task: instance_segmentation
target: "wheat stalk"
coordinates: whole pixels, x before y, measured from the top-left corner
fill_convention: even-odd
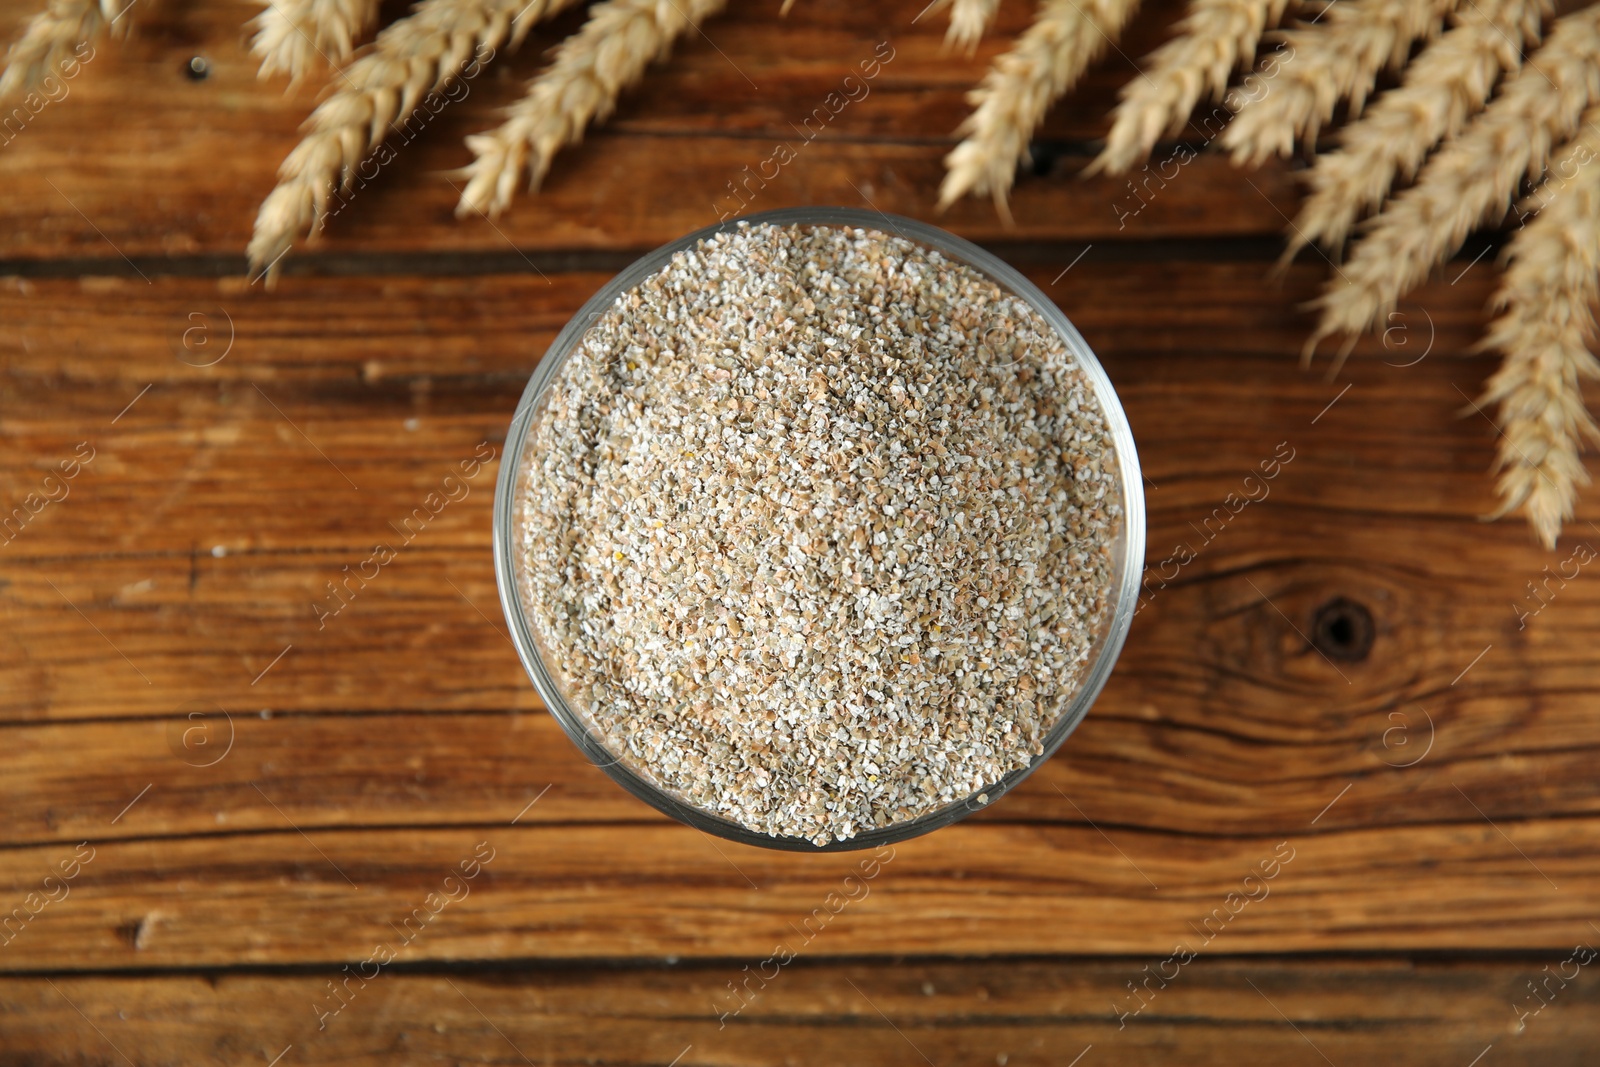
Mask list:
[[[260,59],[259,76],[266,77],[281,72],[297,80],[314,68],[319,57],[331,66],[341,65],[350,56],[356,40],[365,34],[377,20],[379,0],[268,0],[267,7],[251,22],[255,32],[251,42],[251,52]]]
[[[1258,165],[1274,155],[1291,155],[1296,141],[1311,143],[1340,100],[1347,100],[1351,115],[1358,114],[1382,69],[1401,67],[1415,41],[1433,36],[1458,0],[1345,0],[1333,4],[1320,24],[1299,27],[1283,34],[1284,45],[1263,63],[1263,69],[1246,79],[1239,93],[1244,102],[1219,139],[1236,164]]]
[[[1539,213],[1511,239],[1507,252],[1508,264],[1494,302],[1500,313],[1482,344],[1504,353],[1504,364],[1489,382],[1483,403],[1498,403],[1502,432],[1497,459],[1501,505],[1495,517],[1522,507],[1540,542],[1553,549],[1563,521],[1572,517],[1577,485],[1589,482],[1579,454],[1584,440],[1600,441],[1600,432],[1584,406],[1580,381],[1600,377],[1600,364],[1587,347],[1596,327],[1592,307],[1600,292],[1600,107],[1586,112],[1580,134],[1559,153],[1548,176],[1523,206]]]
[[[386,136],[396,121],[410,115],[424,97],[447,86],[473,62],[486,62],[508,38],[517,44],[533,24],[566,6],[573,0],[423,0],[410,15],[382,30],[369,50],[336,77],[332,94],[317,107],[305,124],[306,134],[280,166],[278,183],[260,207],[248,251],[252,271],[268,270],[268,282],[273,280],[276,263],[300,234],[311,235],[319,228],[331,193],[351,188],[357,166]]]
[[[459,217],[475,213],[496,216],[510,204],[525,167],[528,173],[530,190],[538,187],[560,147],[579,141],[587,124],[604,120],[612,111],[621,91],[638,80],[651,62],[664,57],[674,40],[723,8],[724,0],[605,0],[594,5],[583,28],[560,46],[552,64],[529,83],[525,96],[511,107],[508,119],[497,129],[465,139],[476,159],[461,172],[467,181],[456,210]]]
[[[1557,19],[1546,41],[1482,112],[1426,162],[1413,185],[1391,200],[1370,222],[1370,231],[1355,247],[1353,255],[1315,303],[1322,313],[1318,327],[1304,349],[1308,361],[1321,339],[1337,334],[1348,335],[1339,359],[1348,354],[1361,331],[1381,325],[1403,295],[1426,278],[1432,268],[1452,256],[1472,229],[1503,214],[1524,177],[1542,175],[1553,144],[1573,135],[1583,111],[1600,100],[1600,7],[1591,7]]]
[[[1502,72],[1514,72],[1521,66],[1524,43],[1539,41],[1541,18],[1550,12],[1550,0],[1477,0],[1457,12],[1454,25],[1407,66],[1403,86],[1381,95],[1364,116],[1341,131],[1340,150],[1318,156],[1307,178],[1311,191],[1291,229],[1285,260],[1314,240],[1332,249],[1342,245],[1356,219],[1381,204],[1397,177],[1410,179],[1436,144],[1458,133],[1470,117],[1483,108]]]
[[[52,73],[59,75],[60,68],[66,60],[107,26],[118,32],[125,30],[127,24],[120,21],[137,0],[50,0],[47,7],[32,18],[18,40],[11,45],[0,65],[0,100],[6,100],[24,93]]]
[[[1262,33],[1281,19],[1288,0],[1191,0],[1188,12],[1177,28],[1179,34],[1141,61],[1141,74],[1129,81],[1123,90],[1104,149],[1085,172],[1123,173],[1144,160],[1161,136],[1179,132],[1203,95],[1220,98],[1237,66],[1253,59]]]
[[[979,86],[967,95],[975,109],[956,132],[965,138],[945,157],[946,174],[939,193],[941,211],[967,193],[992,195],[998,212],[1010,224],[1007,196],[1018,164],[1026,155],[1027,141],[1051,104],[1074,85],[1087,67],[1119,34],[1139,0],[1042,0],[1036,20],[1009,51],[999,56]]]

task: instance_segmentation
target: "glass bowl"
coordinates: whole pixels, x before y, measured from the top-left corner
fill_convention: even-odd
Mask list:
[[[529,380],[510,425],[502,457],[493,512],[493,550],[499,595],[519,657],[550,713],[587,758],[636,797],[673,818],[705,832],[753,846],[807,852],[868,849],[914,837],[945,826],[990,805],[1048,760],[1088,712],[1111,672],[1134,616],[1144,553],[1145,520],[1142,478],[1131,431],[1122,407],[1103,368],[1067,317],[1033,284],[1012,267],[972,243],[926,223],[872,211],[841,208],[798,208],[764,212],[729,220],[684,236],[640,258],[601,288],[562,329]],[[776,836],[754,830],[678,799],[618,758],[567,700],[560,666],[540,645],[525,609],[516,543],[515,505],[528,436],[545,391],[590,326],[610,307],[615,299],[665,267],[674,254],[741,223],[864,228],[892,234],[934,250],[977,271],[1032,306],[1057,333],[1080,365],[1104,414],[1117,453],[1117,492],[1123,519],[1110,549],[1112,566],[1106,616],[1082,670],[1080,684],[1030,763],[964,799],[910,820],[861,831],[850,839],[818,845],[804,838]]]

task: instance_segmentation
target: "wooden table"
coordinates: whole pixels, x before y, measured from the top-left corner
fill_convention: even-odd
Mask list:
[[[1064,749],[1018,791],[965,823],[902,845],[862,882],[862,855],[797,856],[724,844],[657,816],[584,762],[542,710],[505,636],[489,555],[492,462],[332,619],[313,609],[475,450],[499,452],[518,393],[556,331],[596,286],[641,251],[715,220],[728,191],[886,39],[895,51],[865,98],[849,105],[748,205],[859,204],[931,219],[941,160],[983,63],[941,55],[942,18],[913,23],[919,4],[804,0],[781,22],[774,3],[741,5],[707,27],[497,224],[454,221],[447,171],[578,15],[569,14],[483,76],[350,203],[316,249],[292,257],[275,293],[243,280],[248,227],[317,90],[257,83],[232,4],[153,3],[0,153],[0,505],[56,495],[0,543],[0,925],[0,1064],[1070,1064],[1594,1064],[1600,1042],[1600,980],[1586,961],[1600,942],[1599,577],[1546,581],[1596,530],[1593,493],[1555,554],[1536,550],[1520,520],[1485,525],[1495,428],[1467,408],[1494,364],[1473,351],[1497,269],[1470,249],[1330,381],[1295,361],[1326,264],[1308,254],[1279,281],[1267,276],[1298,189],[1287,165],[1244,174],[1206,153],[1165,182],[1079,177],[1129,64],[1115,53],[1049,122],[1006,229],[986,202],[960,203],[941,221],[1022,266],[1079,325],[1123,395],[1149,477],[1149,596],[1105,695]],[[1287,455],[1266,496],[1235,512],[1223,503],[1264,463]],[[1177,8],[1167,3],[1138,23],[1122,50],[1137,57],[1158,43]],[[1001,38],[1025,26],[1028,4],[1002,11]],[[7,27],[31,5],[3,0]]]

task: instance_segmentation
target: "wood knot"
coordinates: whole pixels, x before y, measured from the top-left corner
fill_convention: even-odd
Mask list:
[[[154,919],[154,915],[146,915],[137,919],[121,924],[116,930],[129,946],[137,950],[141,950],[145,948]]]
[[[1376,635],[1375,623],[1371,612],[1363,604],[1345,597],[1335,597],[1317,609],[1313,617],[1312,642],[1317,649],[1330,659],[1354,662],[1365,660],[1371,651]]]

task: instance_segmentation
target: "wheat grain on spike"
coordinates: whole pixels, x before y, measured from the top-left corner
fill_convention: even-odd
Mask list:
[[[1177,28],[1177,35],[1138,63],[1142,71],[1124,86],[1105,146],[1086,172],[1123,173],[1142,162],[1162,136],[1178,134],[1202,97],[1220,99],[1235,69],[1253,58],[1262,33],[1281,19],[1288,0],[1191,0],[1188,12]]]
[[[1471,116],[1482,110],[1502,74],[1520,69],[1523,47],[1539,42],[1541,18],[1550,12],[1549,0],[1475,0],[1455,13],[1455,25],[1408,64],[1402,86],[1380,95],[1364,115],[1341,131],[1339,150],[1319,155],[1307,176],[1311,191],[1291,229],[1285,261],[1313,240],[1333,249],[1342,245],[1356,220],[1382,203],[1396,179],[1411,179],[1435,145],[1459,132]]]
[[[259,73],[264,78],[281,72],[296,80],[317,67],[319,61],[336,66],[348,59],[356,43],[376,23],[379,0],[268,0],[267,5],[251,24],[255,31],[251,43],[251,52],[260,59]]]
[[[1590,350],[1595,330],[1593,304],[1600,295],[1600,108],[1592,108],[1585,114],[1580,134],[1557,155],[1546,178],[1521,208],[1538,213],[1513,236],[1507,251],[1508,264],[1493,304],[1499,312],[1482,345],[1503,352],[1503,365],[1489,381],[1483,403],[1498,404],[1502,435],[1497,453],[1499,516],[1521,507],[1540,542],[1553,549],[1563,522],[1572,517],[1577,487],[1589,481],[1580,456],[1583,441],[1600,442],[1600,433],[1584,405],[1580,382],[1600,376],[1600,364]]]
[[[380,32],[372,46],[334,79],[332,92],[308,118],[303,138],[281,165],[277,184],[259,210],[247,254],[253,271],[267,270],[270,285],[278,262],[297,237],[313,235],[323,220],[331,195],[351,188],[358,164],[386,138],[395,123],[408,117],[428,95],[445,89],[460,77],[476,74],[475,64],[487,63],[502,44],[519,42],[533,24],[568,5],[572,0],[425,0],[409,15]]]
[[[93,58],[91,42],[103,29],[110,27],[113,32],[126,31],[128,11],[137,0],[50,0],[49,5],[30,20],[19,39],[13,43],[0,63],[0,101],[21,95],[50,75],[60,76],[62,67],[70,62],[83,62]]]
[[[1343,0],[1332,5],[1317,24],[1297,27],[1283,34],[1283,46],[1264,62],[1264,69],[1248,77],[1239,91],[1243,103],[1219,139],[1236,164],[1257,165],[1274,156],[1289,156],[1297,142],[1312,143],[1341,100],[1347,101],[1351,115],[1359,113],[1381,70],[1402,66],[1415,42],[1433,36],[1458,0]]]
[[[1347,262],[1316,301],[1321,321],[1303,351],[1308,361],[1322,339],[1338,334],[1347,335],[1340,357],[1348,353],[1360,332],[1381,326],[1402,296],[1423,281],[1432,269],[1456,252],[1472,228],[1502,216],[1525,177],[1542,175],[1552,147],[1574,134],[1584,110],[1600,101],[1600,7],[1590,7],[1556,20],[1545,42],[1481,113],[1426,161],[1413,185],[1396,196],[1375,216]]]
[[[676,39],[722,9],[727,0],[606,0],[593,6],[584,27],[560,46],[552,64],[529,83],[525,96],[510,107],[508,120],[492,131],[467,137],[466,144],[477,158],[462,171],[467,180],[456,210],[459,217],[479,213],[495,216],[508,207],[526,170],[530,189],[537,188],[559,148],[579,141],[588,124],[606,119],[614,108],[619,94],[639,79],[650,63],[664,57]]]
[[[990,195],[1003,218],[1010,221],[1007,199],[1018,165],[1026,155],[1027,141],[1052,103],[1074,85],[1091,62],[1115,39],[1137,6],[1137,0],[1042,0],[1036,20],[1009,51],[999,56],[979,86],[967,95],[975,109],[956,132],[965,137],[945,158],[946,175],[941,186],[939,204],[942,210],[966,194]]]

